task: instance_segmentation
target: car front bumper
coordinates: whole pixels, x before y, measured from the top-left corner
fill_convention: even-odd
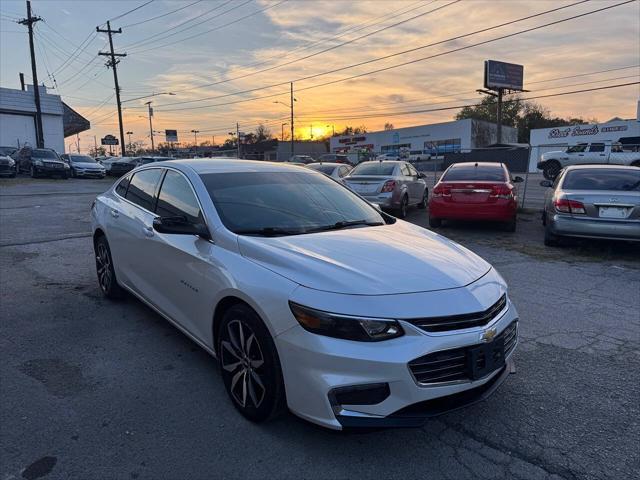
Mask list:
[[[592,219],[588,218],[578,218],[568,215],[554,214],[548,221],[548,227],[553,234],[562,236],[566,236],[633,241],[640,241],[640,222],[636,221]]]
[[[430,353],[482,345],[482,335],[488,329],[495,329],[498,335],[518,319],[517,310],[507,301],[507,307],[487,325],[462,330],[434,333],[424,331],[407,322],[401,321],[405,336],[381,342],[357,342],[313,334],[297,325],[279,335],[275,339],[282,366],[288,406],[293,413],[314,423],[330,428],[411,426],[420,425],[429,417],[479,401],[492,393],[512,369],[513,349],[509,354],[505,366],[492,371],[482,378],[476,380],[464,379],[438,383],[420,384],[412,374],[408,363]],[[378,311],[377,317],[386,316],[383,305],[410,306],[402,312],[405,319],[414,317],[414,312],[438,299],[450,306],[452,312],[471,295],[488,307],[500,293],[496,286],[498,275],[488,275],[473,289],[461,288],[459,292],[428,292],[398,295],[395,300],[387,296],[371,297],[357,300],[370,304],[370,311]],[[382,401],[372,404],[337,404],[333,391],[354,388],[366,389],[374,385],[385,385],[389,393]],[[346,306],[338,297],[350,297],[325,292],[318,306],[333,297],[332,304]],[[311,298],[305,294],[300,300],[305,301]]]
[[[74,172],[75,176],[80,177],[93,177],[104,178],[106,174],[106,172],[102,170],[75,170]]]
[[[66,177],[70,175],[70,169],[62,167],[62,168],[55,167],[41,166],[34,165],[33,167],[36,174],[38,175],[42,175],[61,176]]]

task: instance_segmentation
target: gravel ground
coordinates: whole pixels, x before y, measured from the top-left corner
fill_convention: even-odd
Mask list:
[[[635,479],[640,469],[639,450],[640,346],[640,257],[637,245],[602,242],[575,242],[558,249],[545,248],[538,213],[521,214],[516,234],[505,233],[490,225],[453,224],[437,230],[481,254],[500,271],[510,285],[510,294],[521,315],[520,342],[515,358],[517,369],[489,400],[431,421],[422,428],[346,434],[323,430],[288,414],[265,425],[252,425],[237,414],[226,397],[215,361],[157,315],[134,299],[113,303],[102,298],[95,277],[88,213],[92,199],[109,185],[110,180],[0,180],[0,479],[27,478],[140,479],[271,478],[302,478],[559,479]],[[413,210],[408,220],[425,226],[424,211]]]

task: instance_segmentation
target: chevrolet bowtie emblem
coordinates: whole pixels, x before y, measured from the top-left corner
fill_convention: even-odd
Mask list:
[[[492,341],[496,335],[497,334],[497,330],[495,328],[491,328],[491,329],[486,330],[482,333],[481,338],[482,342],[488,343]]]

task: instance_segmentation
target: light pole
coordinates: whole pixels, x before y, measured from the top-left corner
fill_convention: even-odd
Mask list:
[[[286,122],[281,124],[281,141],[284,142],[284,126],[288,125],[288,122]]]
[[[131,135],[134,133],[131,131],[127,131],[126,133],[128,137],[129,141],[129,150],[131,154],[132,152],[132,148]]]
[[[148,107],[148,115],[150,132],[151,146],[151,151],[153,154],[155,150],[154,139],[154,134],[152,125],[153,109],[151,106],[152,101],[149,101],[145,103]]]
[[[272,103],[278,103],[290,108],[290,116],[291,138],[291,158],[294,154],[294,103],[298,100],[294,97],[293,88],[293,81],[290,84],[290,104],[280,101],[275,101]]]
[[[197,156],[198,147],[197,142],[197,134],[200,132],[197,130],[191,130],[191,133],[194,133],[194,143],[195,147],[194,151],[196,158]]]
[[[335,125],[331,124],[332,125],[326,125],[326,128],[331,127],[332,129],[332,136],[335,136]]]

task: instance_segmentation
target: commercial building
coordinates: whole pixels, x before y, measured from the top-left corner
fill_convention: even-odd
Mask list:
[[[620,142],[626,148],[636,148],[640,142],[640,119],[625,120],[617,118],[604,123],[577,125],[530,130],[530,139],[531,149],[529,161],[529,172],[537,171],[536,166],[542,154],[551,151],[563,150],[568,146],[584,143],[601,142]]]
[[[462,150],[485,147],[497,142],[497,125],[483,120],[465,119],[456,121],[387,130],[354,135],[331,136],[330,143],[331,152],[336,153],[366,152],[378,154],[383,153],[408,153],[414,156],[421,154],[433,157]],[[515,143],[517,139],[517,128],[502,126],[502,143]]]
[[[36,111],[33,85],[26,85],[26,89],[18,89],[0,88],[0,146],[6,146],[21,147],[25,145],[36,146]],[[90,125],[89,121],[76,112],[62,101],[60,96],[47,93],[46,87],[39,87],[42,119],[44,144],[45,148],[51,148],[62,154],[65,150],[65,138],[89,129]]]

